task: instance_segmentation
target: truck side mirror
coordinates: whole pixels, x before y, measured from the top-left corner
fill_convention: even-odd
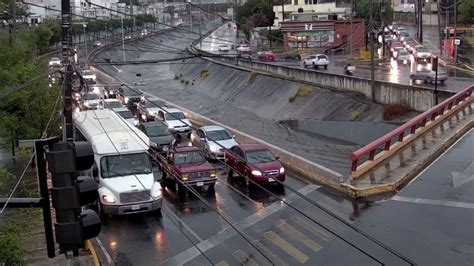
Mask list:
[[[97,180],[99,176],[98,169],[98,168],[94,166],[92,169],[92,176]]]

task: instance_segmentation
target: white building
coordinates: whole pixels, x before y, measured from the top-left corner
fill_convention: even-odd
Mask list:
[[[27,2],[42,6],[44,7],[40,7],[29,5],[24,6],[29,14],[30,15],[26,18],[26,22],[30,25],[35,25],[40,23],[46,18],[60,18],[60,12],[52,10],[51,9],[61,10],[61,0],[30,0]]]
[[[284,9],[285,14],[284,19],[285,21],[293,19],[291,16],[295,13],[313,13],[316,17],[312,20],[331,20],[330,16],[335,17],[338,19],[344,19],[350,16],[351,12],[351,7],[347,5],[337,5],[336,2],[330,2],[319,0],[286,0],[283,8],[282,5],[274,5],[273,10],[275,14],[275,18],[273,27],[278,28],[283,20],[283,15],[282,10]]]

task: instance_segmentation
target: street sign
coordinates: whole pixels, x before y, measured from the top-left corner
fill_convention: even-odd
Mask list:
[[[454,45],[460,45],[461,41],[460,39],[455,39],[454,43],[456,44]]]
[[[228,8],[227,11],[228,16],[229,15],[233,15],[233,8]]]
[[[310,24],[305,24],[305,30],[313,30],[313,26],[312,23],[308,23]]]

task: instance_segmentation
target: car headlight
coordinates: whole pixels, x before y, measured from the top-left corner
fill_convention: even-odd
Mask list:
[[[216,172],[211,172],[210,175],[210,177],[216,177]]]
[[[409,62],[407,60],[403,60],[403,64],[407,65],[406,64]]]
[[[129,102],[129,98],[127,97],[125,97],[124,100],[126,104]]]
[[[283,174],[285,171],[284,167],[281,167],[279,170],[280,174]]]
[[[89,107],[90,106],[89,102],[84,102],[84,106]]]
[[[209,147],[212,153],[213,152],[214,152],[218,151],[219,147],[216,145],[209,145]]]
[[[182,177],[183,181],[187,181],[189,179],[189,175],[188,174],[184,174]]]
[[[152,189],[151,194],[153,198],[157,199],[161,197],[162,195],[162,190],[161,186],[157,183],[156,182]]]
[[[157,148],[158,148],[158,144],[154,142],[150,142],[150,146]]]
[[[114,196],[105,194],[102,197],[102,201],[106,203],[115,203],[116,201]]]
[[[256,170],[252,170],[251,173],[252,175],[257,176],[261,176],[262,174],[260,171]]]

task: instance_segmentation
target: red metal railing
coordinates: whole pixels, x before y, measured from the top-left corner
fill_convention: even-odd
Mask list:
[[[373,161],[377,152],[377,149],[382,145],[384,145],[383,150],[388,151],[392,145],[392,139],[397,138],[399,143],[404,141],[405,133],[409,130],[410,134],[414,134],[417,128],[424,127],[428,121],[434,121],[438,115],[443,114],[445,110],[450,110],[460,102],[466,98],[472,95],[474,89],[474,85],[472,85],[467,88],[457,93],[444,101],[421,114],[394,130],[354,152],[350,155],[351,165],[351,172],[357,171],[361,157],[362,157],[368,154],[368,160]]]

